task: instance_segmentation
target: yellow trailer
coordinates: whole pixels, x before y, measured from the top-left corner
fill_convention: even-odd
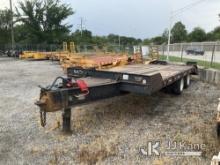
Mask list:
[[[19,57],[20,59],[24,59],[39,60],[47,60],[48,58],[47,54],[42,52],[29,51],[26,51],[22,52],[22,53]]]

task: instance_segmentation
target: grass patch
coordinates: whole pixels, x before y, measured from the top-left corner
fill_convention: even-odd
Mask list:
[[[207,61],[199,60],[192,59],[186,58],[182,58],[182,61],[180,57],[173,56],[169,56],[169,60],[172,62],[182,62],[193,61],[198,62],[196,63],[200,66],[202,66],[206,68],[210,68],[219,69],[220,71],[220,63],[218,63],[214,62],[211,67],[211,63]],[[160,56],[160,60],[166,60],[166,56],[162,55]]]
[[[81,144],[79,147],[79,153],[78,157],[81,164],[86,164],[90,165],[97,164],[101,164],[100,162],[107,158],[107,157],[114,156],[117,154],[117,145],[118,145],[117,141],[117,137],[105,138],[101,137],[97,137],[95,140],[90,143],[86,144]]]

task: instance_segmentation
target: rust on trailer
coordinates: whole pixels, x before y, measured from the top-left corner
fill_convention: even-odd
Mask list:
[[[51,90],[41,89],[41,93],[40,96],[39,101],[35,102],[36,105],[39,106],[42,111],[47,112],[54,112],[62,110],[64,108],[68,108],[68,102],[69,96],[67,91],[66,90],[62,90],[62,87],[59,92]],[[116,83],[117,82],[111,79],[96,78],[90,77],[85,77],[80,79],[87,83],[88,87],[90,88],[102,85],[106,85],[114,83]],[[77,89],[77,87],[76,87],[72,89]]]
[[[41,110],[41,111],[48,112],[53,112],[61,110],[62,108],[67,106],[68,104],[68,93],[63,92],[61,93],[55,93],[49,92],[45,90],[41,90],[40,99],[35,104],[39,106]],[[58,99],[56,98],[62,98],[62,102]]]

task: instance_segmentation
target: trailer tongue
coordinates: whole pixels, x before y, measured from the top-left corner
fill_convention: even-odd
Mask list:
[[[70,126],[71,108],[77,105],[82,104],[88,103],[94,101],[122,95],[129,93],[136,93],[141,94],[150,95],[162,89],[167,89],[171,91],[175,94],[181,94],[184,87],[188,87],[190,84],[190,74],[197,74],[197,66],[193,63],[188,63],[188,65],[174,65],[159,61],[155,61],[152,63],[147,65],[143,64],[128,65],[121,67],[117,67],[106,70],[85,69],[79,68],[68,68],[67,71],[68,78],[59,77],[54,81],[52,85],[46,88],[41,88],[40,100],[34,103],[40,107],[41,121],[42,126],[46,126],[46,112],[53,112],[61,110],[63,111],[63,130],[67,132],[71,130]],[[62,80],[62,84],[57,84],[58,79]]]

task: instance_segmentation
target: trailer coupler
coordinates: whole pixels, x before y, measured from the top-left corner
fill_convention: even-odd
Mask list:
[[[63,115],[63,124],[64,130],[68,130],[70,126],[66,125],[70,125],[71,109],[68,104],[69,97],[68,96],[68,91],[76,89],[78,89],[78,93],[74,93],[73,97],[77,98],[78,99],[85,99],[86,95],[90,94],[89,93],[89,90],[87,84],[82,80],[78,80],[69,78],[57,77],[53,83],[49,86],[45,88],[41,87],[40,99],[34,103],[40,108],[40,116],[41,126],[44,127],[46,126],[46,113],[49,112],[54,112],[62,110],[64,110]],[[61,79],[62,83],[58,84],[58,80]]]

